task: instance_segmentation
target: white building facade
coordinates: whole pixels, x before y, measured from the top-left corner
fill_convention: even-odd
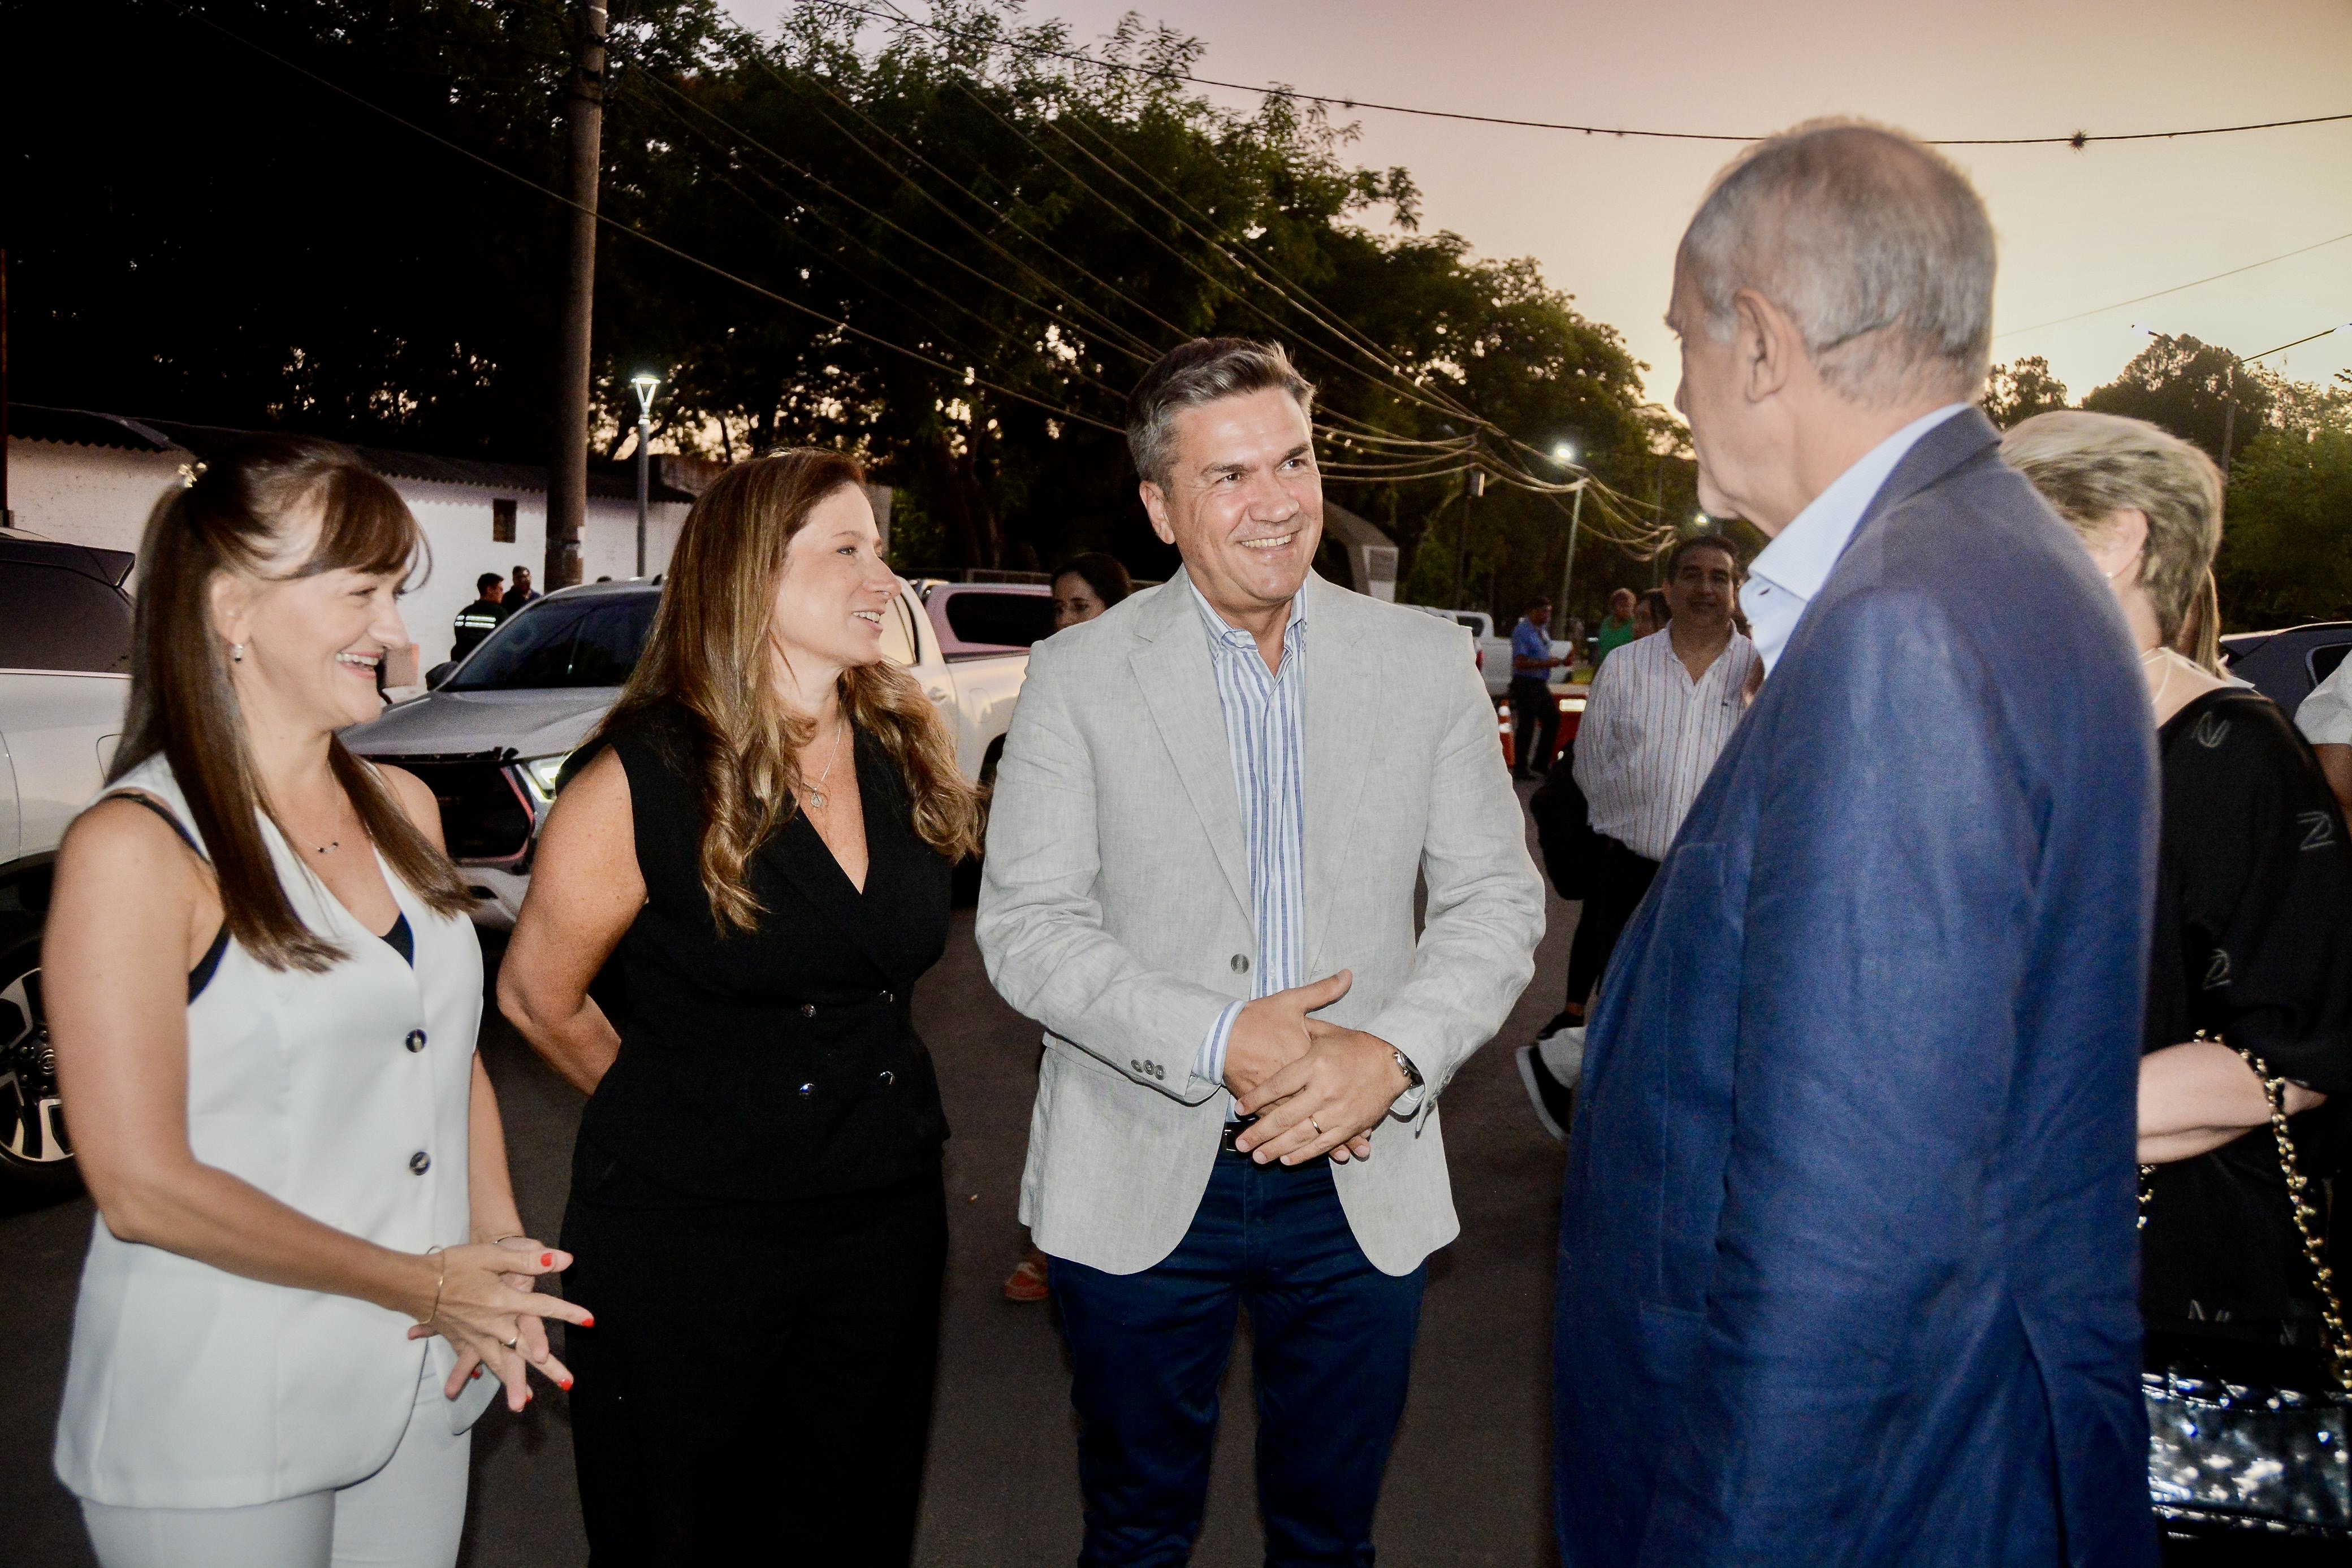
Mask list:
[[[242,432],[17,404],[9,414],[7,494],[15,528],[42,538],[136,553],[151,512],[170,487],[185,483],[198,464]],[[544,468],[361,447],[362,460],[391,481],[418,519],[431,552],[430,570],[404,597],[401,612],[425,669],[449,657],[453,618],[477,597],[476,580],[488,571],[508,580],[518,564],[544,578],[546,499]],[[582,543],[583,581],[637,576],[635,477],[631,465],[592,462],[588,513]],[[646,530],[645,576],[665,571],[689,504],[716,466],[657,456]],[[124,587],[137,594],[137,569]]]

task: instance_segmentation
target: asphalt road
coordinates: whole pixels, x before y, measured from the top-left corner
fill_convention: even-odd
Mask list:
[[[1392,1563],[1533,1568],[1554,1562],[1547,1523],[1549,1299],[1561,1150],[1542,1134],[1527,1107],[1510,1053],[1559,1008],[1576,906],[1554,899],[1536,978],[1500,1037],[1460,1071],[1443,1102],[1462,1238],[1433,1259],[1409,1405],[1389,1472],[1375,1536],[1382,1559]],[[934,1052],[954,1133],[946,1158],[952,1227],[939,1394],[917,1560],[925,1568],[988,1568],[1073,1562],[1081,1538],[1075,1442],[1064,1356],[1049,1308],[1006,1303],[998,1289],[1025,1240],[1014,1217],[1037,1057],[1036,1030],[1003,1005],[987,984],[961,909],[946,957],[917,991],[917,1022]],[[78,1568],[92,1563],[72,1504],[48,1464],[76,1279],[92,1218],[89,1202],[79,1199],[0,1218],[0,1339],[9,1363],[0,1377],[0,1563],[15,1568]],[[523,1418],[497,1407],[477,1427],[465,1563],[481,1568],[562,1568],[583,1563],[565,1396],[544,1386]],[[548,1072],[501,1021],[487,1026],[481,1048],[502,1098],[516,1184],[525,1221],[543,1237],[556,1234],[580,1098]],[[1255,1437],[1244,1345],[1228,1379],[1207,1517],[1193,1561],[1206,1568],[1245,1568],[1261,1561],[1251,1459]],[[791,1562],[789,1521],[779,1520],[779,1561]]]

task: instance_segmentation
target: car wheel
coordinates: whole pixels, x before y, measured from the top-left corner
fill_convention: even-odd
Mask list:
[[[55,1059],[42,999],[38,944],[27,944],[12,952],[0,967],[0,1181],[11,1197],[60,1196],[79,1188],[79,1177],[58,1096]]]

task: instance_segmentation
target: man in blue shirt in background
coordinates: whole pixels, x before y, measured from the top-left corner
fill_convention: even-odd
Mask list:
[[[1550,670],[1566,661],[1554,657],[1548,630],[1552,607],[1547,599],[1530,603],[1512,632],[1512,667],[1508,695],[1515,719],[1514,777],[1524,780],[1547,771],[1556,748],[1559,711],[1548,685]],[[1530,747],[1531,730],[1541,730],[1536,747]]]

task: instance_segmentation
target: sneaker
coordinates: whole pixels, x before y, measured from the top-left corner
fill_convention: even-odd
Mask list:
[[[1573,1088],[1560,1081],[1543,1062],[1539,1044],[1520,1047],[1516,1054],[1519,1075],[1539,1124],[1552,1138],[1564,1144],[1568,1139],[1568,1129],[1572,1124],[1574,1098]]]

